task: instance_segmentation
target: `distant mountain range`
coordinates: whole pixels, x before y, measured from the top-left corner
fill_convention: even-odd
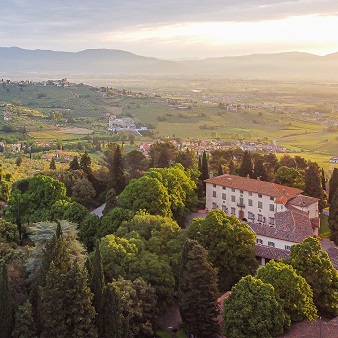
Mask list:
[[[90,49],[78,52],[64,52],[45,50],[28,50],[15,47],[0,47],[0,74],[23,73],[39,72],[44,73],[62,72],[65,76],[69,74],[111,74],[130,75],[134,74],[143,75],[172,75],[214,77],[253,79],[286,79],[338,81],[338,53],[321,56],[313,55],[308,53],[292,52],[273,54],[256,54],[244,56],[209,58],[198,60],[171,61],[141,56],[128,52],[119,50],[97,49]]]

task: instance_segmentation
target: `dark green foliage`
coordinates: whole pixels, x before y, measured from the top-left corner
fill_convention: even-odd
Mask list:
[[[126,329],[128,329],[127,325],[123,326],[125,319],[122,314],[121,300],[115,288],[112,284],[107,284],[104,301],[104,305],[103,309],[102,316],[104,320],[103,332],[99,331],[99,338],[122,338],[126,337],[124,334]],[[96,323],[99,325],[99,322]]]
[[[281,166],[276,172],[274,178],[276,183],[287,186],[297,188],[303,190],[305,186],[304,185],[304,179],[302,174],[296,169],[292,167]]]
[[[0,245],[2,245],[5,243],[9,244],[10,246],[15,248],[19,242],[19,235],[17,225],[6,221],[4,219],[0,219]]]
[[[105,202],[106,204],[103,210],[103,215],[106,215],[109,211],[115,207],[116,207],[117,202],[116,193],[114,189],[112,187],[111,190],[110,188],[106,194]]]
[[[173,164],[175,163],[178,152],[178,150],[176,146],[170,142],[165,142],[161,143],[157,142],[158,143],[153,143],[150,148],[149,155],[150,153],[150,168],[162,168],[169,167]]]
[[[251,156],[249,152],[248,151],[244,151],[242,161],[238,171],[239,175],[239,176],[246,177],[252,177],[253,173],[253,166]]]
[[[123,222],[131,219],[133,215],[132,211],[124,208],[116,207],[108,212],[108,213],[101,218],[101,224],[98,229],[97,234],[97,238],[101,238],[107,236],[105,235],[114,234]]]
[[[90,180],[93,174],[93,171],[91,165],[91,159],[86,150],[82,156],[81,155],[80,162],[80,168],[87,176],[89,180]]]
[[[79,225],[85,219],[89,213],[85,207],[79,203],[75,202],[70,202],[61,200],[56,202],[51,207],[46,217],[49,221],[63,220],[67,220],[71,222],[75,223]]]
[[[143,176],[140,178],[131,180],[129,184],[119,196],[118,201],[118,206],[123,208],[132,210],[134,212],[141,210],[146,210],[151,214],[165,216],[171,216],[172,214],[170,207],[170,201],[168,192],[164,185],[156,178],[154,178],[147,176]]]
[[[33,309],[31,304],[28,300],[23,304],[18,306],[18,307],[15,314],[15,324],[14,329],[12,335],[13,338],[37,338],[37,333],[35,324],[33,316]]]
[[[320,314],[327,316],[334,317],[338,315],[338,272],[333,266],[331,261],[326,252],[322,250],[318,239],[311,237],[309,237],[300,244],[291,246],[290,257],[287,262],[292,265],[295,270],[306,280],[313,290],[313,296],[314,302]]]
[[[218,176],[223,175],[223,171],[222,166],[220,163],[218,169],[217,174]]]
[[[202,338],[206,338],[210,337],[217,332],[218,325],[216,319],[219,313],[217,301],[218,294],[217,285],[217,271],[212,266],[207,257],[208,255],[207,251],[196,241],[187,240],[184,247],[180,267],[179,298],[180,312],[186,331]]]
[[[100,220],[98,216],[94,214],[89,214],[88,212],[88,214],[85,218],[81,223],[79,227],[79,237],[80,241],[84,244],[87,249],[88,252],[94,251],[93,250],[95,243],[98,229],[100,224]]]
[[[156,317],[156,297],[154,289],[141,278],[137,278],[132,283],[130,280],[126,280],[120,277],[107,286],[108,288],[112,287],[116,293],[120,300],[120,307],[122,315],[122,326],[121,324],[122,333],[121,337],[145,337],[153,334],[152,324]]]
[[[328,201],[330,204],[336,191],[338,187],[338,168],[334,168],[332,174],[332,175],[329,182],[329,194]]]
[[[42,337],[88,337],[93,338],[98,337],[94,323],[95,311],[92,305],[92,295],[87,285],[88,281],[87,271],[79,267],[76,262],[67,272],[63,273],[52,262],[46,278],[46,285],[43,290],[43,297],[42,312],[44,329],[42,333]]]
[[[10,193],[10,187],[8,182],[0,180],[0,201],[7,202],[9,201]]]
[[[329,226],[331,232],[330,234],[330,238],[337,246],[338,244],[338,189],[336,189],[336,191],[332,198],[331,203],[329,209],[329,216],[328,220]]]
[[[255,256],[254,246],[255,242],[255,235],[250,229],[246,223],[240,221],[234,216],[227,216],[224,211],[218,210],[211,210],[205,219],[194,219],[187,232],[189,238],[197,240],[208,252],[210,262],[218,269],[219,289],[222,291],[227,291],[244,276],[250,274],[254,274],[258,266]]]
[[[186,169],[192,169],[197,167],[197,157],[195,151],[187,148],[186,151],[179,151],[179,152],[176,159],[176,163],[180,163]]]
[[[66,193],[66,189],[63,183],[48,176],[40,175],[36,175],[28,180],[28,188],[20,195],[18,195],[18,190],[15,190],[11,193],[15,195],[15,197],[11,199],[9,204],[10,206],[8,215],[10,219],[16,219],[18,207],[20,211],[20,218],[21,222],[25,222],[29,220],[40,220],[42,215],[49,211],[52,206],[56,201],[63,200],[67,200]]]
[[[205,151],[204,151],[202,155],[201,164],[201,173],[200,180],[203,181],[209,178],[209,169],[207,155]]]
[[[271,284],[267,284],[251,276],[245,276],[233,288],[229,296],[225,299],[223,315],[224,320],[222,329],[227,338],[246,338],[250,337],[261,338],[266,338],[277,337],[290,327],[290,320],[286,317],[277,297]]]
[[[284,154],[280,159],[278,165],[280,166],[278,167],[284,166],[292,168],[297,169],[297,163],[294,157],[291,156],[287,154]]]
[[[99,241],[96,242],[96,248],[92,264],[91,281],[90,285],[92,293],[94,294],[93,303],[96,313],[96,325],[98,329],[99,336],[101,337],[105,331],[105,321],[110,319],[105,317],[103,313],[105,304],[106,293],[106,288],[103,268],[101,252],[100,253]],[[107,309],[112,307],[112,305],[106,303]]]
[[[74,200],[89,208],[96,204],[94,200],[96,195],[96,192],[94,188],[92,183],[87,178],[83,178],[78,180],[74,183],[72,190],[72,196]]]
[[[281,304],[287,314],[290,318],[292,322],[296,322],[304,320],[315,321],[317,318],[317,310],[313,302],[313,293],[311,288],[304,278],[297,274],[293,267],[281,262],[276,262],[272,260],[258,270],[257,278],[261,280],[265,283],[270,283],[274,288],[275,292],[281,300]]]
[[[268,179],[268,175],[266,170],[265,167],[263,159],[263,158],[258,157],[260,158],[255,159],[254,163],[254,167],[253,171],[252,178],[256,179],[258,178],[263,181],[267,181]]]
[[[105,153],[105,159],[109,174],[108,181],[108,187],[109,189],[113,188],[118,196],[122,192],[126,185],[126,182],[124,170],[124,165],[122,157],[122,151],[120,145],[115,143],[109,144],[108,150]]]
[[[141,177],[148,168],[148,160],[142,152],[138,150],[134,150],[132,151],[127,153],[123,158],[124,163],[127,174],[128,181],[129,181],[134,178],[138,178]]]
[[[11,293],[8,282],[8,278],[7,267],[5,263],[0,259],[0,338],[7,338],[11,337],[12,330],[14,325],[14,308],[13,301]]]
[[[79,163],[78,158],[76,155],[70,163],[69,166],[69,170],[78,170],[80,169],[80,165]]]
[[[323,191],[321,181],[321,176],[319,168],[317,163],[313,162],[310,162],[308,167],[305,171],[304,175],[305,189],[305,193],[309,196],[314,197],[319,199],[319,210],[320,212],[325,208],[326,204],[326,193]]]
[[[324,170],[322,167],[321,174],[321,182],[323,191],[326,191],[326,182]]]
[[[56,170],[56,162],[54,157],[52,157],[49,168],[51,170]]]

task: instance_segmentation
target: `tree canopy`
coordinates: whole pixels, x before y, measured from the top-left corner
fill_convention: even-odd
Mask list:
[[[227,291],[244,276],[250,274],[254,274],[258,266],[254,251],[255,239],[255,235],[246,223],[240,221],[234,216],[227,216],[223,210],[211,210],[205,219],[194,219],[187,232],[189,238],[197,240],[208,252],[209,259],[214,266],[218,269],[219,289],[223,291]]]
[[[272,285],[264,282],[251,276],[245,276],[233,287],[229,296],[225,299],[223,315],[224,320],[222,329],[224,334],[229,338],[245,338],[249,337],[262,338],[266,338],[277,337],[290,327],[290,322],[284,312],[282,307],[279,302]]]

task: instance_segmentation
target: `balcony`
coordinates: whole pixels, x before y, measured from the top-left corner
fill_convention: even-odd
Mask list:
[[[238,201],[237,206],[241,208],[245,208],[246,205],[243,203],[239,202]]]

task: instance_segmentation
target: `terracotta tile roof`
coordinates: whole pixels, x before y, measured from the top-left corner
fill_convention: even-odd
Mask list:
[[[328,249],[327,252],[332,263],[335,268],[338,269],[338,247],[332,247]]]
[[[277,260],[287,258],[289,257],[290,253],[288,250],[285,250],[277,248],[261,245],[256,244],[255,247],[255,252],[256,256],[271,259]]]
[[[297,195],[297,196],[293,198],[288,201],[288,204],[301,207],[306,207],[310,205],[318,202],[320,200],[317,198],[301,195]]]
[[[281,185],[271,182],[267,182],[259,180],[227,174],[219,176],[215,177],[205,180],[204,182],[237,189],[241,190],[246,191],[254,192],[259,194],[271,196],[278,198],[284,196],[288,199],[293,198],[304,191],[296,188]]]
[[[307,213],[299,211],[287,210],[288,211],[275,213],[275,226],[264,225],[253,223],[248,223],[251,228],[256,234],[272,238],[285,240],[291,242],[298,243],[302,242],[305,238],[313,236],[313,232],[312,225]]]

